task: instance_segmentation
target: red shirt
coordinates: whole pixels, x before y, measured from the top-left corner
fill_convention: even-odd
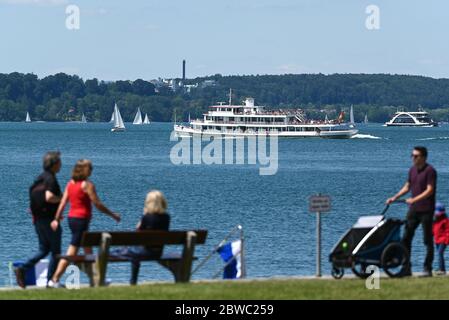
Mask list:
[[[449,220],[446,215],[445,216],[444,214],[439,217],[437,217],[433,225],[433,231],[434,239],[436,244],[444,244],[449,245]]]
[[[92,208],[91,201],[88,195],[82,188],[82,183],[85,181],[78,181],[76,182],[72,180],[68,183],[67,187],[68,193],[68,197],[70,204],[70,208],[68,216],[70,218],[75,218],[90,219],[92,215]]]

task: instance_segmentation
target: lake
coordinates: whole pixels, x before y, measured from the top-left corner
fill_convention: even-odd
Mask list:
[[[360,134],[349,140],[303,139],[279,139],[279,168],[275,175],[259,175],[259,165],[174,165],[170,160],[170,151],[175,142],[170,141],[171,123],[153,123],[148,126],[135,126],[128,124],[125,133],[110,133],[110,123],[0,123],[0,167],[1,173],[0,196],[0,287],[9,283],[8,262],[28,258],[37,250],[37,239],[28,212],[28,187],[40,172],[42,155],[49,150],[61,150],[63,166],[58,176],[62,189],[68,181],[73,164],[81,157],[93,160],[94,168],[92,177],[100,197],[109,208],[122,214],[122,221],[119,225],[98,211],[94,212],[91,230],[133,230],[142,213],[145,194],[152,189],[159,189],[166,195],[172,220],[171,229],[206,229],[210,232],[205,246],[197,246],[196,253],[201,261],[235,225],[242,224],[245,236],[247,269],[248,277],[265,277],[315,274],[315,215],[308,212],[308,197],[318,192],[331,195],[332,211],[322,215],[323,273],[331,273],[327,255],[336,241],[362,215],[379,213],[384,207],[385,199],[395,193],[405,182],[411,161],[410,157],[412,146],[423,145],[429,148],[429,161],[438,171],[438,199],[449,204],[449,126],[434,128],[387,128],[377,124],[359,125]],[[157,264],[146,262],[141,269],[141,281],[172,279],[171,274]],[[224,265],[217,254],[194,275],[193,279],[211,278]],[[412,255],[414,270],[421,271],[424,257],[422,233],[419,229],[415,237]],[[130,266],[126,264],[115,264],[108,267],[108,277],[114,282],[127,282],[130,274]],[[388,214],[394,217],[405,217],[406,205],[393,205]],[[63,250],[66,250],[70,236],[66,219],[63,223]]]

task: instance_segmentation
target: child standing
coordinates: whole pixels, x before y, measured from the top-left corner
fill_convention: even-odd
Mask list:
[[[445,212],[445,208],[442,203],[438,202],[435,208],[435,217],[433,225],[433,233],[437,251],[439,258],[439,270],[435,273],[438,275],[442,275],[446,274],[445,268],[444,253],[446,248],[449,243],[449,220]]]

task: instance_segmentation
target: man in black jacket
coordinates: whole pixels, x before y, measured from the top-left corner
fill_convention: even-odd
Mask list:
[[[47,280],[51,279],[57,267],[57,257],[61,252],[61,240],[62,234],[60,226],[56,231],[53,231],[50,225],[55,216],[62,194],[56,175],[60,171],[61,165],[60,152],[47,152],[43,159],[43,166],[44,172],[38,176],[30,189],[30,196],[31,208],[35,229],[38,237],[39,245],[39,250],[37,254],[26,262],[20,267],[15,269],[17,283],[20,287],[25,288],[25,276],[26,272],[47,255],[51,253],[50,262],[48,268]]]

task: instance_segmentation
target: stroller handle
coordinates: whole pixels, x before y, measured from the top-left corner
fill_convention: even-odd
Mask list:
[[[380,215],[384,216],[389,209],[391,205],[392,204],[387,204],[386,206]],[[394,203],[406,203],[406,200],[404,199],[399,199],[393,202]]]

